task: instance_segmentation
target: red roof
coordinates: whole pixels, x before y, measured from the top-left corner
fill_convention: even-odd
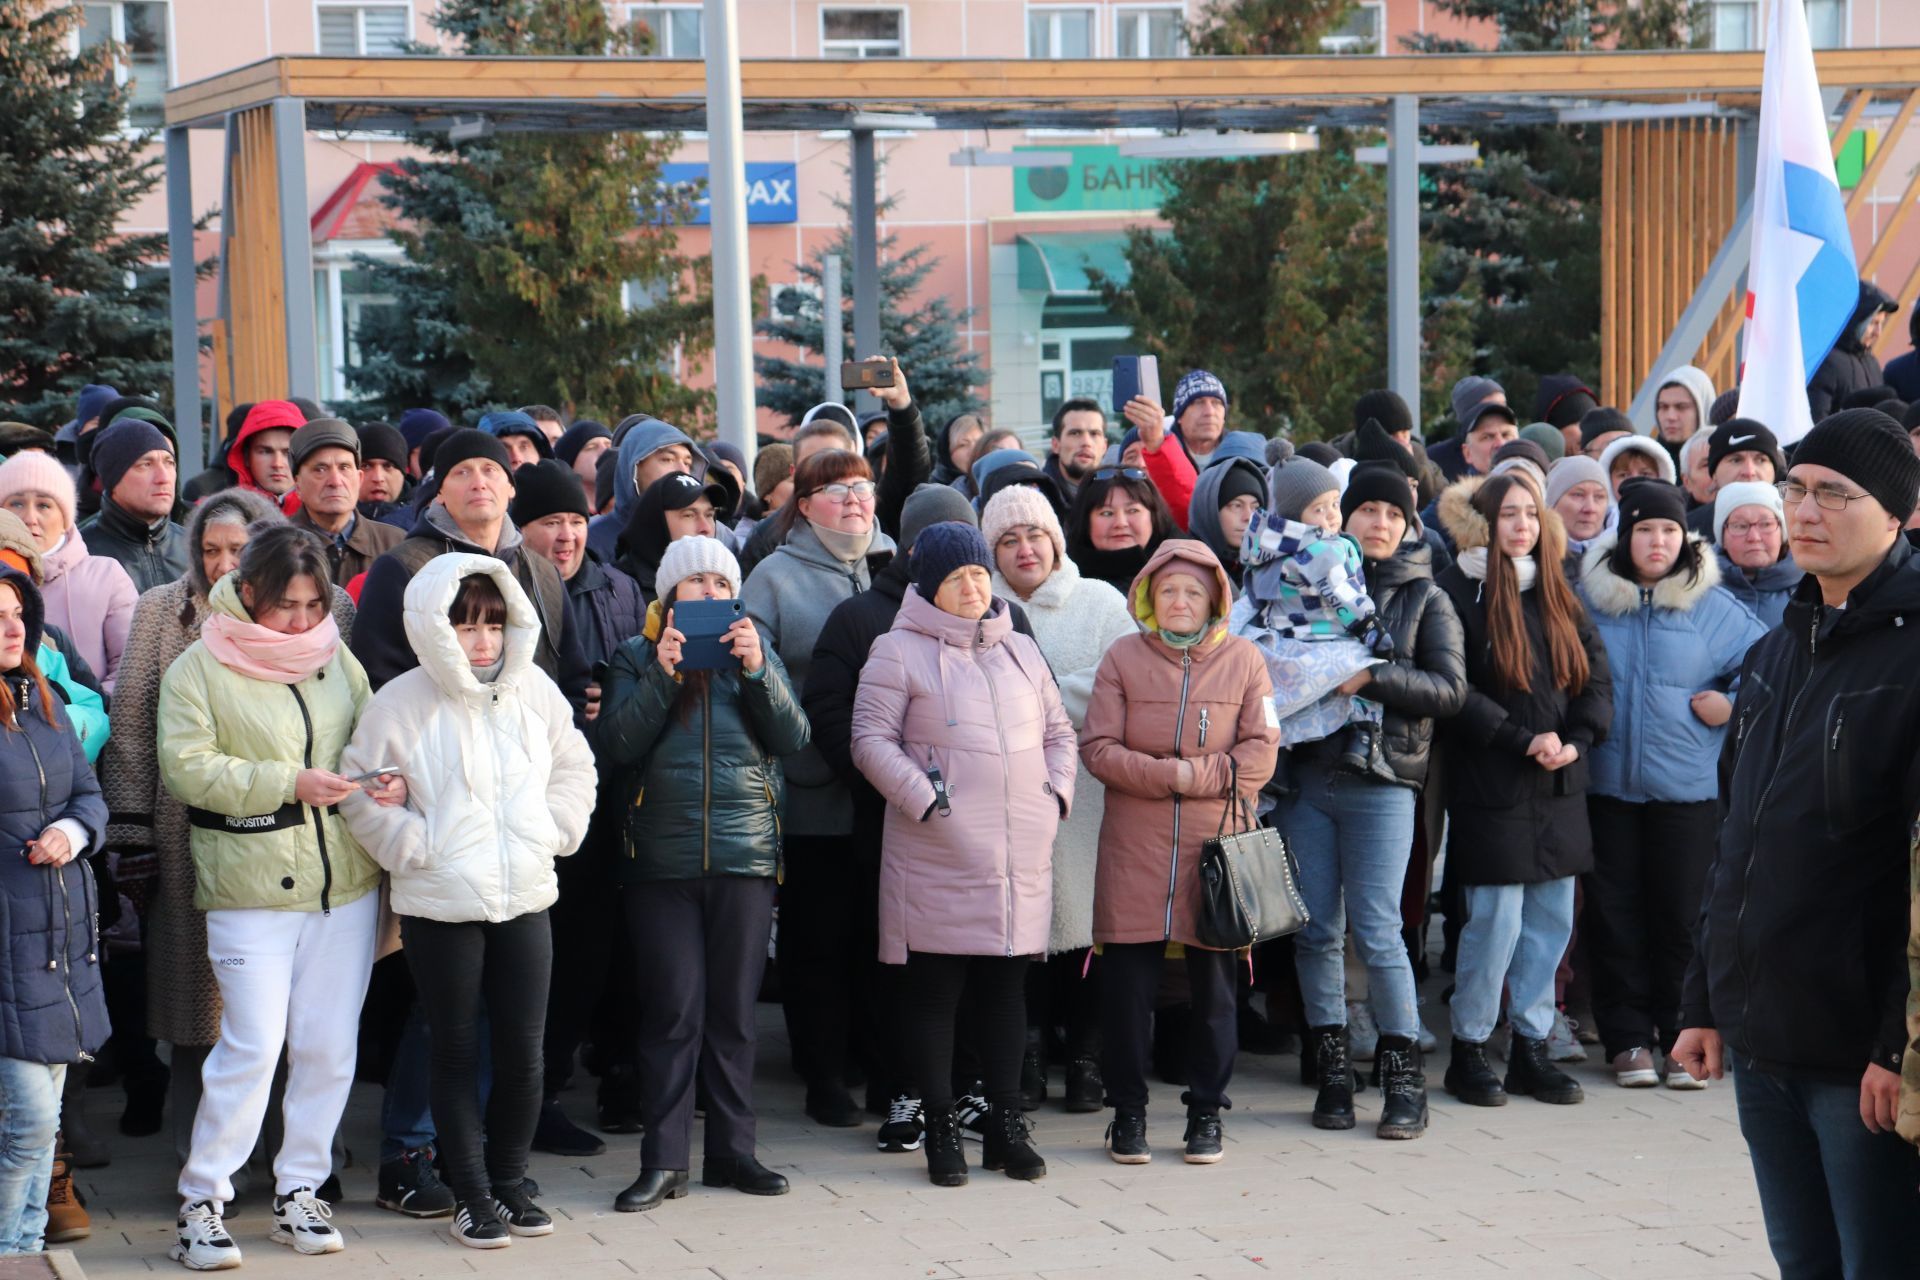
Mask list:
[[[311,219],[311,239],[316,246],[336,238],[375,239],[382,237],[399,219],[377,199],[377,193],[368,193],[368,187],[378,178],[399,168],[394,162],[374,163],[361,161],[341,184],[322,203]]]

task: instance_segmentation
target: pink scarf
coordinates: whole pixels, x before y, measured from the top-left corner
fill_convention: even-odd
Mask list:
[[[200,636],[215,659],[238,674],[260,680],[290,685],[299,683],[328,665],[339,648],[340,636],[336,622],[330,613],[319,625],[297,635],[275,631],[253,622],[218,613],[205,620]]]

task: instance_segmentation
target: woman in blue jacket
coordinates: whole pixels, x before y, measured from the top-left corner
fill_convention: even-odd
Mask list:
[[[41,1250],[62,1090],[68,1064],[89,1062],[109,1034],[101,983],[96,886],[83,856],[100,847],[108,812],[79,740],[34,660],[43,627],[42,599],[27,574],[0,567],[0,1009],[0,1254]]]
[[[1717,761],[1731,706],[1729,691],[1749,648],[1766,628],[1725,589],[1711,547],[1685,532],[1685,494],[1671,483],[1644,478],[1622,486],[1618,528],[1598,538],[1587,553],[1579,590],[1606,646],[1614,680],[1614,716],[1610,736],[1593,752],[1589,807],[1595,858],[1585,891],[1596,1022],[1618,1085],[1649,1088],[1661,1082],[1655,1054],[1669,1052],[1677,1035],[1682,980],[1692,953],[1691,934],[1717,838]],[[1674,1068],[1664,1076],[1669,1089],[1700,1088],[1705,1084]]]

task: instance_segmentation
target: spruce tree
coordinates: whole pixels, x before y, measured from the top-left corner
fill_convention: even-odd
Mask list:
[[[880,328],[883,353],[897,358],[929,429],[935,429],[956,413],[982,411],[987,405],[975,389],[985,386],[989,377],[977,354],[962,349],[958,330],[974,315],[969,309],[956,312],[943,296],[918,297],[920,287],[940,259],[929,257],[924,244],[897,251],[897,235],[887,235],[879,243]],[[844,353],[849,361],[875,354],[854,351],[851,288],[852,243],[850,230],[843,227],[834,240],[797,269],[810,288],[786,288],[774,293],[770,316],[756,323],[758,334],[812,354],[813,360],[801,360],[755,355],[759,406],[777,411],[794,423],[825,397],[824,352],[823,262],[836,255],[843,263]]]
[[[0,85],[6,85],[6,123],[0,130],[0,317],[0,416],[54,429],[70,417],[79,388],[94,381],[170,401],[171,375],[166,275],[152,270],[168,257],[165,234],[122,234],[119,223],[162,179],[162,164],[144,137],[124,130],[129,90],[116,82],[114,62],[125,51],[106,43],[75,53],[74,33],[82,19],[79,5],[42,6],[12,0],[0,5]]]
[[[404,261],[358,260],[395,304],[372,315],[356,336],[364,361],[347,375],[364,411],[390,416],[422,404],[468,419],[494,404],[539,400],[571,414],[612,418],[642,410],[691,428],[711,417],[712,395],[687,384],[713,342],[708,264],[681,253],[675,228],[691,214],[687,197],[662,188],[659,168],[678,144],[674,135],[636,133],[502,133],[454,144],[444,132],[420,133],[410,140],[427,155],[406,159],[386,181],[385,203],[402,219],[393,236],[406,252]],[[465,55],[594,56],[644,50],[651,33],[615,24],[601,0],[444,0],[430,20]]]

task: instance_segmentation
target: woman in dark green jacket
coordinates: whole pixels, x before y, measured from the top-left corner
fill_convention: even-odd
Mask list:
[[[810,731],[785,669],[744,615],[721,639],[738,666],[681,671],[685,636],[672,625],[675,603],[737,596],[741,577],[735,557],[715,539],[698,535],[673,542],[662,556],[645,630],[615,652],[592,733],[601,758],[624,768],[628,839],[615,868],[630,926],[638,982],[649,993],[640,1010],[639,1074],[644,1125],[641,1175],[615,1202],[619,1212],[645,1211],[686,1194],[697,1067],[706,1090],[703,1183],[763,1195],[784,1194],[788,1181],[757,1163],[751,1089],[755,1047],[754,1006],[766,957],[781,850],[779,815],[784,785],[779,760],[806,747]]]

